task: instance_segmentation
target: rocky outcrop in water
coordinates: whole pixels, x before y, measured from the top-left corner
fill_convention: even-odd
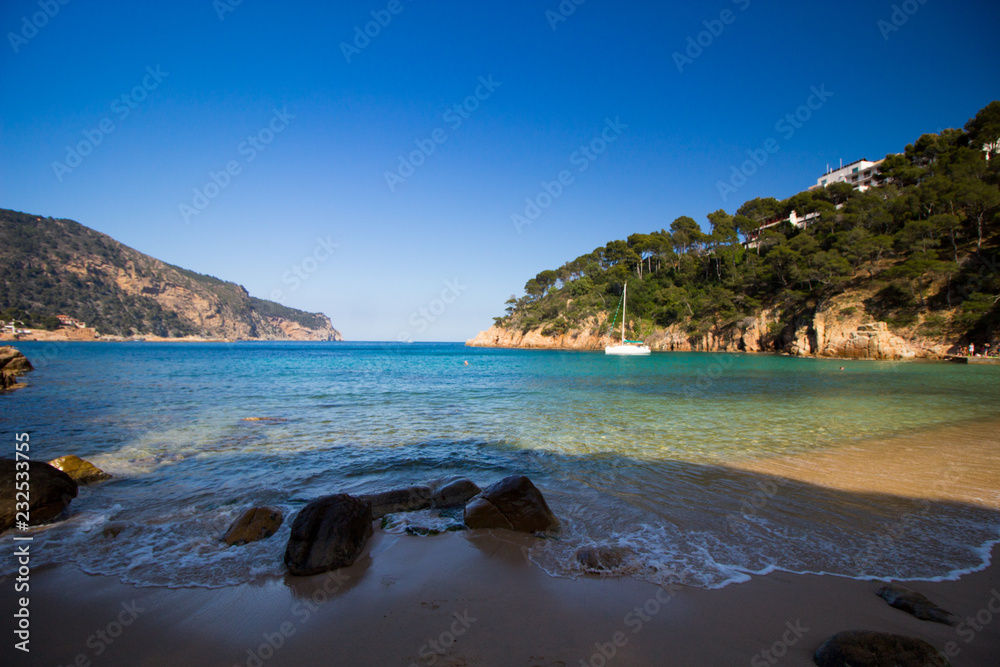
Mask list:
[[[68,455],[50,461],[49,465],[64,472],[79,485],[85,485],[104,481],[111,478],[112,476],[89,462],[74,455]]]
[[[33,461],[17,461],[6,458],[0,458],[0,532],[11,528],[19,519],[17,515],[17,502],[23,499],[23,495],[19,500],[17,493],[27,490],[29,497],[28,525],[40,525],[51,521],[60,515],[77,495],[78,490],[77,485],[67,474],[45,463]],[[28,481],[26,490],[23,484]]]
[[[372,503],[346,494],[338,494],[320,498],[308,503],[298,514],[293,522],[284,557],[284,563],[292,575],[301,576],[313,575],[353,564],[362,551],[373,532]]]
[[[514,475],[506,478],[488,487],[466,504],[464,514],[465,523],[470,528],[486,529],[501,528],[530,533],[551,533],[559,530],[560,524],[558,520],[549,508],[541,493],[527,477]]]
[[[911,614],[919,619],[950,625],[956,625],[957,617],[953,614],[939,607],[925,596],[898,584],[890,584],[880,588],[877,592],[878,596],[883,598],[891,606]]]
[[[921,639],[879,632],[855,631],[845,631],[834,635],[814,653],[814,662],[820,667],[949,667],[950,663],[932,645]]]
[[[283,514],[281,510],[273,507],[254,507],[247,510],[233,522],[223,537],[223,541],[232,546],[239,546],[268,538],[274,535],[283,523]]]
[[[0,390],[15,388],[21,386],[17,379],[20,375],[33,370],[33,367],[26,357],[16,348],[8,346],[4,346],[0,348]]]

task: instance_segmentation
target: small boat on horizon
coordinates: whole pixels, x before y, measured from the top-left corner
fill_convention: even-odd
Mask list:
[[[626,340],[625,335],[626,305],[627,299],[627,281],[624,285],[621,304],[622,316],[621,339],[621,343],[617,345],[609,345],[605,347],[605,353],[613,355],[647,355],[651,353],[650,348],[642,341],[638,341]]]

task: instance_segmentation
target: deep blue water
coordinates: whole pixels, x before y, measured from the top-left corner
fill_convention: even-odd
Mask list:
[[[749,463],[870,444],[894,436],[916,436],[998,420],[1000,368],[927,363],[855,363],[752,355],[654,354],[645,358],[608,357],[600,353],[470,349],[459,344],[313,343],[159,344],[151,343],[18,343],[38,369],[26,377],[29,387],[0,396],[0,440],[13,448],[14,433],[30,432],[33,458],[44,460],[75,453],[114,474],[112,482],[84,489],[65,522],[36,530],[42,562],[75,562],[86,571],[115,575],[131,583],[165,585],[226,585],[278,574],[289,521],[273,539],[241,548],[224,548],[217,538],[244,507],[263,503],[281,506],[290,515],[312,498],[334,492],[367,492],[459,474],[484,485],[515,472],[531,476],[566,526],[562,539],[541,541],[531,557],[553,575],[578,575],[573,553],[581,544],[609,543],[629,550],[628,573],[651,580],[718,586],[773,567],[857,576],[938,577],[982,564],[984,545],[1000,536],[1000,523],[992,509],[942,505],[931,510],[904,498],[853,496],[806,485],[782,485],[737,469]],[[907,556],[902,545],[884,538],[893,522],[907,525],[907,549],[919,548],[920,558]],[[748,513],[746,501],[757,498],[766,506]],[[272,417],[283,421],[246,422],[244,417]]]

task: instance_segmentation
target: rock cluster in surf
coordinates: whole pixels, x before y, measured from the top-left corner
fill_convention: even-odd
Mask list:
[[[526,476],[510,476],[483,490],[465,477],[453,477],[426,484],[358,496],[343,494],[322,497],[307,504],[295,518],[286,548],[284,562],[292,575],[311,575],[351,565],[359,557],[372,533],[372,521],[395,513],[464,507],[464,523],[469,528],[499,528],[531,533],[553,533],[559,529],[559,522],[547,505],[541,493]],[[418,534],[433,534],[440,531],[432,529],[407,528],[407,532]]]
[[[49,463],[19,459],[0,458],[0,533],[22,522],[26,515],[28,527],[52,522],[61,516],[78,493],[78,486],[105,480],[111,476],[88,462],[75,456],[66,456]],[[26,513],[24,509],[24,501],[28,503]]]

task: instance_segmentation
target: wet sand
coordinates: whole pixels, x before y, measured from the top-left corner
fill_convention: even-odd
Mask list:
[[[950,582],[914,582],[908,585],[966,620],[956,628],[920,620],[890,607],[874,593],[880,584],[837,577],[775,573],[721,589],[662,588],[635,580],[587,577],[574,580],[550,578],[525,558],[523,548],[533,538],[503,531],[454,533],[431,537],[393,536],[378,531],[355,566],[325,575],[269,581],[219,589],[134,588],[109,577],[85,575],[70,565],[32,572],[30,598],[31,622],[30,656],[13,649],[14,580],[0,584],[3,626],[0,664],[9,665],[508,665],[553,666],[608,665],[809,665],[814,651],[834,633],[850,629],[877,630],[919,637],[950,653],[954,666],[994,665],[1000,652],[1000,570],[995,565]]]

